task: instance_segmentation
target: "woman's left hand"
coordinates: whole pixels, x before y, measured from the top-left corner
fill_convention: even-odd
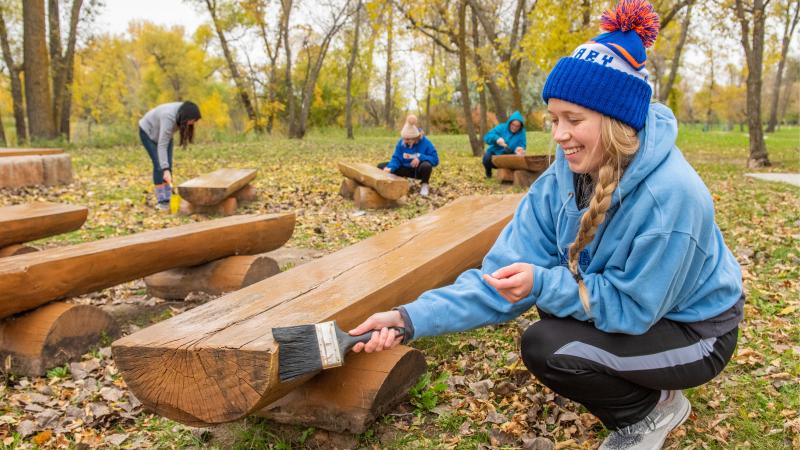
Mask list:
[[[501,296],[511,303],[515,303],[530,295],[533,286],[534,278],[534,266],[526,263],[515,263],[499,269],[490,275],[485,273],[483,276],[484,280],[491,286],[496,289]]]
[[[525,149],[521,147],[517,147],[515,150],[515,153],[518,155],[524,155],[525,153]]]
[[[412,168],[416,168],[419,166],[420,162],[421,161],[417,158],[414,158],[410,163]]]

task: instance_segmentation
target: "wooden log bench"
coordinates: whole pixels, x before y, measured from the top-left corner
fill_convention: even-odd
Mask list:
[[[176,268],[145,277],[148,295],[170,300],[183,300],[192,292],[198,292],[213,295],[218,295],[238,290],[274,275],[280,272],[278,264],[275,260],[265,255],[232,256],[207,263],[200,266]]]
[[[0,157],[17,156],[44,155],[62,154],[64,150],[56,148],[0,148]]]
[[[225,168],[206,174],[183,183],[178,188],[178,192],[181,197],[181,205],[179,211],[184,215],[196,214],[217,215],[228,216],[234,214],[239,205],[256,199],[257,195],[256,189],[250,183],[256,176],[258,172],[254,169],[235,169]]]
[[[0,323],[0,357],[4,361],[10,362],[10,371],[18,375],[29,376],[42,376],[50,368],[60,366],[69,361],[78,359],[105,335],[112,338],[118,335],[118,327],[109,314],[95,306],[61,302],[53,302],[21,315],[4,319]]]
[[[345,177],[340,189],[340,194],[345,198],[353,200],[357,209],[380,209],[397,207],[401,198],[406,195],[409,189],[409,183],[405,178],[385,172],[375,166],[365,163],[356,163],[338,162],[338,168]]]
[[[77,230],[85,223],[88,213],[88,208],[81,206],[44,202],[36,202],[4,207],[0,207],[0,248],[15,244],[20,244],[55,235]]]
[[[496,178],[502,183],[513,183],[513,185],[527,188],[548,168],[552,158],[548,155],[497,155],[492,157],[492,162],[498,169],[496,172]]]
[[[271,404],[311,378],[307,376],[285,383],[280,382],[278,374],[278,347],[272,337],[270,328],[334,320],[346,331],[372,314],[412,300],[425,291],[451,282],[464,270],[478,266],[502,229],[511,219],[521,195],[462,197],[449,205],[353,245],[210,302],[118,340],[112,346],[115,361],[129,389],[151,410],[166,417],[195,426],[232,421],[254,413]]]
[[[95,291],[176,267],[197,265],[232,255],[264,253],[282,246],[292,234],[295,221],[294,213],[282,214],[248,215],[201,222],[170,228],[47,250],[0,259],[0,318],[31,309],[52,301]]]
[[[0,188],[7,187],[46,186],[53,186],[71,183],[73,178],[71,160],[69,154],[61,153],[59,154],[9,156],[0,158]]]

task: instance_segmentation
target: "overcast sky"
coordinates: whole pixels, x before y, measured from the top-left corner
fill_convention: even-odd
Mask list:
[[[197,27],[206,20],[205,15],[201,14],[193,7],[180,0],[104,0],[105,5],[98,18],[97,25],[103,31],[107,32],[118,33],[126,31],[129,22],[136,19],[149,21],[165,25],[183,25],[187,31],[187,35],[191,35]]]

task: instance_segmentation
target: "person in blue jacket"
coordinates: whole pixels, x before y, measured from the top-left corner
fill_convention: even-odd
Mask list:
[[[650,4],[642,0],[622,0],[615,10],[603,13],[604,32],[558,61],[546,79],[542,94],[553,123],[552,136],[557,144],[556,161],[536,180],[478,269],[466,271],[452,285],[425,292],[417,300],[394,310],[375,314],[351,331],[353,335],[375,330],[369,343],[356,345],[354,351],[381,351],[401,341],[389,326],[402,326],[407,330],[404,339],[444,334],[507,321],[536,306],[540,317],[521,337],[522,361],[538,380],[559,394],[582,404],[611,430],[600,449],[659,449],[669,433],[689,417],[691,405],[681,390],[704,384],[722,372],[734,352],[744,304],[741,270],[715,222],[712,197],[701,179],[676,146],[677,120],[665,105],[652,102],[644,64],[646,52],[658,33],[658,18]]]
[[[390,161],[378,164],[378,168],[402,177],[413,178],[421,180],[420,195],[424,197],[428,196],[430,191],[429,183],[433,168],[439,164],[438,154],[432,142],[423,135],[421,130],[417,126],[417,119],[415,115],[408,115],[401,131],[401,137],[396,146]]]
[[[524,119],[522,115],[519,111],[514,111],[507,122],[498,125],[488,132],[484,137],[484,141],[488,146],[484,154],[482,162],[485,169],[485,174],[487,178],[491,178],[493,169],[497,167],[492,163],[492,156],[508,154],[524,154],[526,147],[526,135],[524,125]]]

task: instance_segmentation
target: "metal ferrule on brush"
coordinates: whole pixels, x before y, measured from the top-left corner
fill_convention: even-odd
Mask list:
[[[320,358],[323,369],[342,366],[344,361],[339,346],[336,330],[335,322],[331,321],[322,323],[315,324],[317,337],[319,348]]]

